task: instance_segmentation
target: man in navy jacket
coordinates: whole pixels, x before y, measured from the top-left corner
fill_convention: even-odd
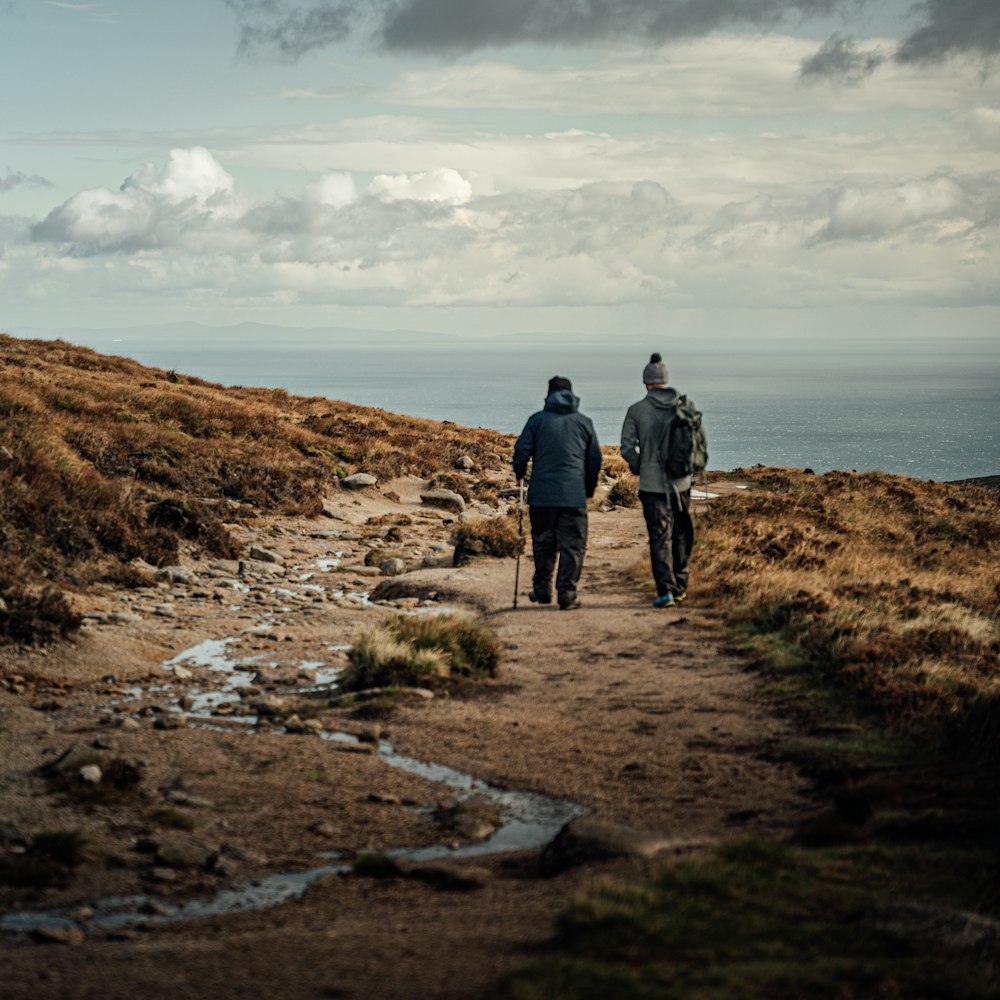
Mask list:
[[[558,554],[556,589],[560,610],[578,608],[577,585],[581,574],[588,530],[587,501],[595,492],[602,463],[602,456],[592,420],[578,411],[580,399],[573,394],[571,380],[558,376],[550,379],[544,409],[531,415],[514,447],[513,468],[519,484],[525,477],[529,461],[533,463],[527,498],[529,504],[534,564],[533,588],[528,597],[534,603],[548,604],[552,603],[552,578]]]

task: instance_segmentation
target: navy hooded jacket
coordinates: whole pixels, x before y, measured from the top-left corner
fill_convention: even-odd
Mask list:
[[[516,477],[520,480],[525,477],[529,461],[533,461],[532,475],[527,496],[528,503],[535,506],[585,508],[588,499],[595,492],[602,463],[602,456],[594,427],[590,418],[578,412],[579,400],[570,390],[557,390],[546,397],[543,410],[534,413],[528,420],[514,447],[513,466]]]

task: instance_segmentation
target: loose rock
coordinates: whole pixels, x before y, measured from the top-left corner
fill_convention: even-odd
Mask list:
[[[541,860],[543,870],[552,873],[592,860],[626,857],[648,859],[665,852],[684,853],[712,846],[712,841],[705,839],[671,837],[666,834],[636,829],[617,824],[605,822],[590,816],[584,816],[567,823],[544,850]]]
[[[465,502],[460,494],[444,489],[435,489],[421,493],[420,498],[422,503],[427,506],[443,509],[455,513],[461,513],[465,508]]]
[[[353,490],[361,489],[376,486],[378,481],[376,476],[365,473],[358,473],[341,479],[340,484],[342,488]]]
[[[407,564],[403,559],[396,557],[391,557],[381,561],[379,565],[380,572],[386,576],[397,576],[407,571]]]

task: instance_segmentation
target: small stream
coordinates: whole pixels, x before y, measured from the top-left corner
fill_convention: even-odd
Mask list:
[[[377,758],[384,764],[447,786],[458,800],[474,796],[497,807],[502,823],[488,839],[453,848],[445,844],[386,851],[389,856],[404,856],[415,860],[452,859],[537,849],[550,842],[563,825],[585,811],[580,805],[531,792],[506,790],[489,785],[474,776],[434,762],[423,761],[397,753],[387,740],[377,744]],[[351,871],[352,864],[330,855],[324,863],[304,871],[275,873],[204,898],[175,902],[148,895],[106,898],[89,904],[94,913],[82,926],[110,931],[136,925],[151,925],[267,908],[300,898],[314,882],[326,875]],[[158,694],[177,700],[168,711],[181,712],[180,699],[187,696],[189,724],[213,729],[221,728],[212,712],[219,704],[239,697],[238,689],[252,685],[266,655],[235,659],[230,654],[242,636],[205,641],[162,663],[178,680],[191,679],[191,686],[169,683],[150,688],[129,688],[119,705]],[[62,909],[11,912],[0,916],[0,932],[23,934],[45,928],[67,928],[81,923],[75,915],[80,904]],[[335,687],[339,669],[311,661],[307,665],[315,671],[315,684],[295,690],[302,694]],[[221,687],[207,690],[192,680],[192,666],[226,674]],[[258,717],[249,715],[226,715],[226,721],[245,724],[230,732],[244,732],[250,738]],[[337,742],[359,742],[355,735],[322,729],[320,738]],[[249,636],[269,626],[257,625],[242,633]],[[346,647],[329,645],[332,651]]]

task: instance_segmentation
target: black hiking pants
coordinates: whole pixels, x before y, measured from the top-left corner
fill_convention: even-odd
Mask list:
[[[529,512],[531,527],[534,566],[533,589],[537,598],[544,602],[551,601],[553,572],[558,554],[558,571],[556,575],[556,589],[560,606],[570,604],[576,597],[577,586],[582,570],[588,530],[588,516],[585,508],[531,506]]]
[[[672,491],[668,494],[639,491],[648,534],[651,565],[658,596],[683,593],[687,590],[689,573],[688,566],[694,542],[694,530],[690,510],[690,489],[682,491]]]

